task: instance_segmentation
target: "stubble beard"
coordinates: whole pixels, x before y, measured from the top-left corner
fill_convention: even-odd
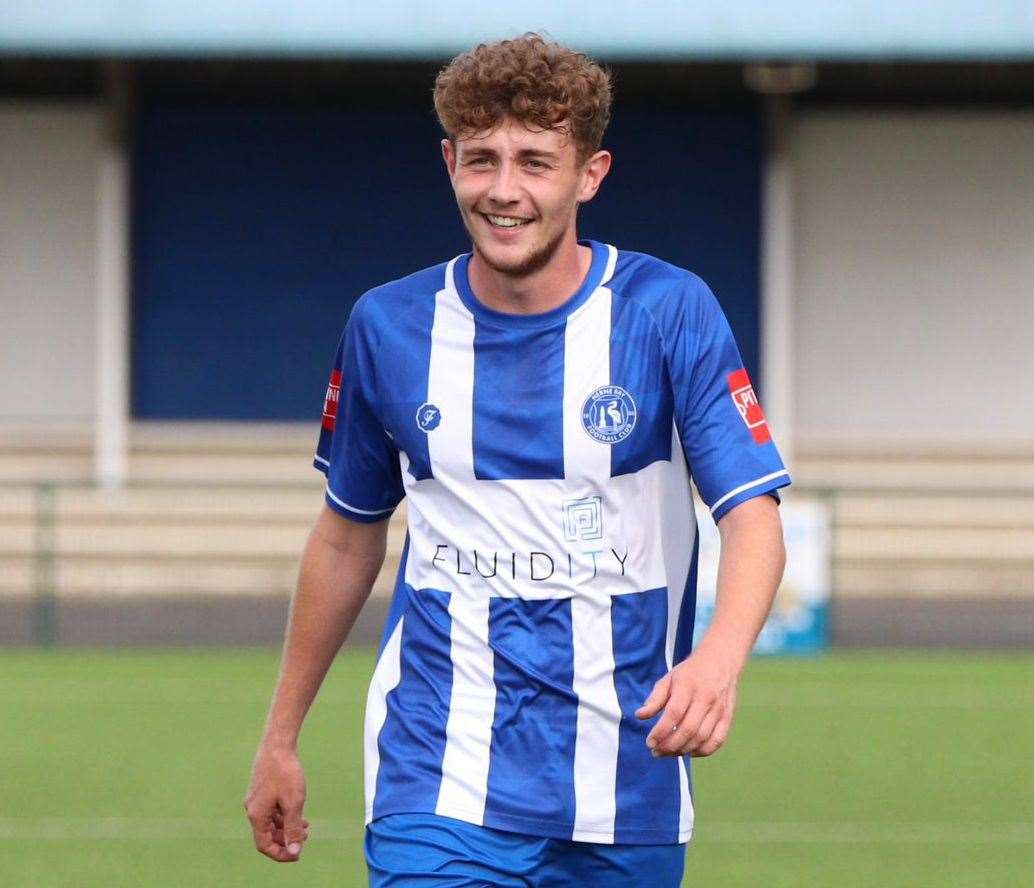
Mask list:
[[[546,267],[556,254],[563,240],[565,232],[563,228],[550,240],[519,261],[511,263],[506,263],[495,261],[482,250],[477,250],[480,257],[489,268],[498,273],[514,278],[521,278],[526,277]]]

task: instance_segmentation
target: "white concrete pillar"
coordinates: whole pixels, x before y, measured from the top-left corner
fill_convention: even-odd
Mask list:
[[[793,258],[794,244],[793,172],[790,154],[790,131],[793,121],[792,99],[785,95],[767,95],[766,100],[767,145],[763,165],[761,253],[761,361],[763,385],[763,406],[776,442],[786,465],[792,469],[794,454],[793,327],[795,274]]]
[[[130,159],[127,133],[130,110],[130,89],[129,70],[124,63],[111,62],[106,65],[107,105],[97,181],[97,330],[96,393],[94,439],[94,476],[97,484],[106,487],[120,487],[127,478],[129,446],[129,258],[130,254],[129,199]]]

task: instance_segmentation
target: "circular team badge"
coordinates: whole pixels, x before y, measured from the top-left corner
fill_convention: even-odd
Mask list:
[[[432,431],[439,425],[441,418],[441,412],[434,404],[428,403],[424,403],[418,409],[416,413],[416,421],[419,428],[426,433]]]
[[[636,405],[629,393],[619,386],[602,386],[590,393],[583,404],[581,417],[584,429],[594,440],[608,444],[618,443],[628,437],[634,428],[637,417]]]

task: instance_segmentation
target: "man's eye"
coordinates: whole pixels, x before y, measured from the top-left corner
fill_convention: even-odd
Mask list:
[[[548,167],[543,161],[537,160],[532,159],[527,161],[527,165],[533,168],[538,169],[544,169]]]
[[[468,161],[468,165],[483,165],[488,163],[489,159],[486,157],[477,157]]]

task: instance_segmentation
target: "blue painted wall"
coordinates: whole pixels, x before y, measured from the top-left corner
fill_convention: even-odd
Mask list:
[[[266,106],[168,101],[145,104],[138,120],[134,157],[132,399],[134,417],[149,419],[319,419],[328,368],[350,305],[365,289],[469,249],[438,152],[439,129],[429,109],[362,110],[313,106]],[[617,113],[606,143],[615,153],[615,165],[599,197],[583,209],[580,233],[627,248],[647,251],[696,271],[710,283],[726,308],[753,377],[757,380],[758,257],[760,125],[752,110],[631,109]]]

